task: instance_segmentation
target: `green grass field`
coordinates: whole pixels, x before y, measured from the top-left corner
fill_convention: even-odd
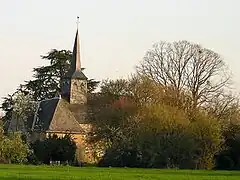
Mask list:
[[[41,166],[31,166],[9,165],[0,165],[0,180],[26,180],[24,179],[44,180],[55,179],[53,180],[61,179],[65,180],[70,179],[93,180],[108,180],[106,179],[115,180],[148,180],[152,179],[154,180],[158,179],[163,180],[224,180],[222,179],[231,180],[240,180],[240,171],[208,171],[186,170],[174,170],[142,169],[120,168],[101,168],[87,167],[83,168],[71,167],[67,167],[59,166],[61,167]]]

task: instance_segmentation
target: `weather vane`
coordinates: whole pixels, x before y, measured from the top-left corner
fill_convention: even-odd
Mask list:
[[[77,16],[77,27],[78,29],[79,21],[79,16]]]

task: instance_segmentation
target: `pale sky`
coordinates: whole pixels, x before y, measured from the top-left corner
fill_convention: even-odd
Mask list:
[[[209,48],[222,55],[234,75],[236,91],[240,91],[240,72],[239,68],[240,46],[240,10],[240,0],[37,0],[2,0],[0,7],[0,47],[1,51],[0,56],[0,75],[1,79],[0,98],[14,91],[20,83],[31,78],[33,68],[45,64],[45,60],[41,60],[40,56],[45,54],[52,49],[72,49],[76,28],[76,17],[80,16],[81,59],[87,76],[98,80],[109,78],[114,78],[127,77],[130,73],[134,72],[134,67],[143,57],[145,53],[152,45],[155,42],[163,40],[167,41],[186,40],[196,43],[200,43],[204,47]]]

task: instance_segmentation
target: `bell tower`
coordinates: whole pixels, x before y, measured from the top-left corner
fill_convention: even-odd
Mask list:
[[[83,105],[87,103],[87,78],[82,71],[81,65],[80,54],[80,47],[79,32],[77,27],[74,44],[72,58],[69,71],[66,74],[62,81],[62,97],[66,99],[67,99],[70,104],[81,104]]]

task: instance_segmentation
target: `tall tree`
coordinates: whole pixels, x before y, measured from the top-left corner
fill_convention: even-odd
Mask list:
[[[34,74],[33,75],[34,79],[27,82],[26,83],[23,87],[27,91],[31,94],[32,94],[35,100],[39,100],[51,98],[55,97],[56,95],[60,93],[60,81],[61,79],[69,68],[70,62],[72,56],[72,52],[68,50],[59,50],[53,49],[44,56],[40,56],[42,57],[42,59],[49,61],[49,65],[36,68],[33,69]]]
[[[1,107],[5,111],[5,115],[3,119],[5,124],[5,131],[13,115],[13,106],[17,103],[14,97],[21,92],[25,95],[29,95],[33,101],[38,101],[55,97],[61,93],[60,81],[68,70],[70,66],[70,62],[72,57],[72,52],[68,50],[59,50],[53,49],[44,56],[41,55],[42,59],[49,61],[49,65],[38,67],[33,69],[33,80],[27,81],[23,84],[20,85],[16,92],[5,97]],[[88,79],[88,93],[92,93],[96,88],[99,82],[92,79]],[[22,109],[28,110],[28,108],[26,107]]]
[[[193,108],[212,100],[211,99],[215,96],[222,92],[230,83],[230,74],[223,60],[220,55],[216,53],[197,44],[193,44],[189,42],[185,41],[172,42],[174,43],[161,42],[154,44],[152,48],[146,54],[142,62],[137,68],[138,73],[146,76],[152,79],[159,84],[171,87],[177,91],[175,92],[187,91],[191,93],[192,102]]]
[[[13,108],[14,100],[13,102],[13,97],[15,93],[11,94],[7,94],[9,95],[3,98],[3,102],[1,106],[1,108],[5,113],[6,114],[2,117],[3,129],[6,131],[9,126],[10,121],[12,117]]]
[[[34,79],[27,82],[26,83],[23,87],[23,88],[31,94],[32,94],[35,100],[39,100],[51,98],[55,97],[56,95],[61,93],[61,84],[60,82],[63,77],[67,71],[70,67],[70,64],[72,56],[72,52],[68,50],[59,50],[53,49],[44,56],[40,56],[45,60],[49,61],[49,65],[36,68],[34,68],[33,73],[34,71],[34,76],[33,74]],[[89,93],[93,92],[96,88],[99,82],[94,80],[95,79],[89,79],[88,82],[88,91]]]

